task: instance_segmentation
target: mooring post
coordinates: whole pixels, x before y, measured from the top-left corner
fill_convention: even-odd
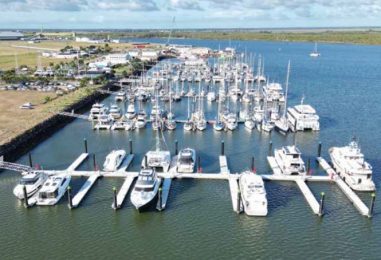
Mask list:
[[[33,166],[32,157],[31,153],[28,153],[29,160],[29,164],[32,169]]]
[[[251,161],[251,168],[252,172],[255,172],[255,160],[254,156],[252,156]]]
[[[89,153],[88,152],[87,140],[85,137],[84,139],[84,145],[85,153]]]
[[[323,192],[321,192],[321,196],[319,210],[319,216],[322,216],[323,214],[324,209],[324,205],[325,193]]]
[[[175,155],[178,155],[178,142],[179,141],[175,140]]]
[[[71,192],[71,188],[72,187],[68,186],[67,191],[68,201],[68,205],[69,209],[72,209],[73,208],[72,201]]]
[[[318,147],[318,157],[321,157],[321,154],[322,144],[323,143],[319,142]]]
[[[162,210],[162,188],[160,185],[159,190],[158,196],[159,202],[159,210]]]
[[[93,163],[94,171],[96,171],[96,161],[95,154],[93,154]]]
[[[197,161],[198,173],[201,173],[201,159],[199,155],[197,158]]]
[[[372,217],[373,215],[374,207],[376,196],[375,192],[374,194],[373,192],[371,195],[371,202],[368,214],[368,217]]]
[[[221,156],[224,156],[225,152],[224,154],[224,142],[222,139],[221,144]]]
[[[307,175],[310,175],[310,165],[311,161],[310,163],[310,158],[308,158],[307,163]]]
[[[269,146],[268,155],[271,156],[272,156],[272,141],[269,142]]]
[[[132,140],[130,138],[129,141],[130,154],[134,153],[133,152]]]
[[[24,205],[27,209],[29,207],[28,200],[28,199],[26,187],[24,184],[23,189],[24,204]]]
[[[147,163],[147,155],[145,155],[144,158],[144,165],[143,163],[144,168],[147,168],[148,164]]]
[[[114,206],[115,211],[118,207],[117,202],[117,191],[116,187],[113,187],[113,192]]]
[[[238,188],[237,197],[237,212],[239,215],[240,211],[241,197],[241,193],[239,189]]]

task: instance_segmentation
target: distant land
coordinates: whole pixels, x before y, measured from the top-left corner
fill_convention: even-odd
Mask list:
[[[161,29],[85,29],[80,30],[78,29],[73,30],[69,29],[44,29],[44,33],[52,36],[56,33],[61,36],[65,33],[70,33],[74,32],[78,35],[84,35],[95,38],[104,38],[108,36],[115,38],[167,38],[171,32],[171,38],[195,38],[199,39],[234,40],[254,40],[277,41],[317,42],[338,43],[364,44],[369,45],[381,45],[381,27],[335,27],[325,28],[321,27],[307,28],[299,27],[301,28],[243,28],[201,29],[181,29],[177,28]],[[33,30],[29,29],[21,30],[17,30],[27,34],[40,31],[39,29]]]

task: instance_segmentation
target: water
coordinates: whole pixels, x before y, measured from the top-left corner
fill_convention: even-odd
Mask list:
[[[380,215],[381,209],[377,198],[374,218],[370,219],[362,217],[335,185],[314,183],[308,184],[317,198],[322,190],[326,193],[326,214],[323,218],[315,217],[295,183],[266,182],[269,205],[269,215],[265,218],[253,218],[233,213],[227,181],[189,180],[173,180],[166,211],[160,212],[148,212],[140,214],[133,209],[128,196],[122,209],[116,212],[111,209],[113,186],[120,187],[123,180],[103,178],[97,182],[78,209],[69,211],[65,199],[56,207],[34,207],[26,210],[13,196],[12,190],[19,178],[17,174],[5,171],[0,175],[0,241],[2,258],[82,258],[86,257],[111,258],[203,258],[373,258],[379,258],[381,240]],[[249,133],[242,125],[233,133],[217,133],[209,126],[204,133],[184,133],[180,124],[176,132],[164,132],[169,149],[174,150],[174,140],[179,140],[179,147],[191,146],[195,148],[201,156],[203,172],[217,172],[220,141],[225,139],[225,150],[231,170],[235,172],[247,169],[250,165],[251,156],[255,156],[257,172],[262,173],[271,173],[265,158],[268,151],[268,143],[271,139],[276,147],[291,143],[295,140],[302,151],[305,159],[314,158],[319,140],[323,142],[323,156],[328,158],[327,150],[330,146],[347,144],[353,134],[359,137],[362,149],[374,169],[374,181],[379,188],[381,179],[379,154],[381,139],[379,128],[381,108],[378,104],[381,97],[381,47],[337,44],[319,44],[319,50],[323,55],[317,59],[311,59],[308,54],[314,48],[311,43],[239,42],[232,41],[230,45],[249,52],[261,53],[265,58],[265,70],[271,79],[285,82],[287,61],[291,59],[290,96],[289,105],[296,105],[305,94],[305,102],[314,106],[321,117],[321,131],[317,133],[302,133],[285,137],[275,133],[270,136],[256,131]],[[108,152],[115,148],[128,149],[128,139],[133,139],[135,158],[131,169],[138,170],[143,154],[154,146],[154,134],[150,128],[137,132],[92,132],[90,123],[77,119],[32,150],[33,160],[47,169],[65,169],[83,150],[83,137],[88,139],[90,152],[96,152],[97,163],[101,165]],[[175,40],[176,43],[200,45],[215,48],[229,46],[229,41],[189,40]],[[185,118],[187,104],[185,100],[174,105],[176,114]],[[77,178],[72,181],[74,193],[80,188],[85,178]],[[216,106],[205,103],[207,118],[212,117]],[[361,194],[361,198],[368,204],[370,200],[369,194]],[[314,174],[323,174],[313,161]],[[82,169],[92,169],[90,160],[83,165]],[[23,156],[18,162],[27,164],[27,157]],[[162,39],[150,39],[153,43]],[[110,97],[105,103],[113,102]]]

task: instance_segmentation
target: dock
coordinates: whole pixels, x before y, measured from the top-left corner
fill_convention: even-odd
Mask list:
[[[81,202],[86,195],[94,184],[95,184],[96,180],[100,177],[100,175],[96,173],[93,173],[93,175],[89,177],[77,193],[72,199],[72,203],[71,207],[74,208],[78,207]]]
[[[298,179],[295,181],[305,198],[311,208],[314,213],[314,214],[319,215],[320,209],[319,211],[320,206],[318,202],[307,185],[304,181],[303,179]]]
[[[241,213],[243,210],[243,206],[242,201],[240,197],[238,197],[240,193],[239,192],[239,188],[238,181],[240,180],[235,177],[233,177],[228,179],[229,181],[229,185],[231,198],[233,210],[238,213]]]
[[[268,156],[267,159],[269,164],[273,171],[274,175],[280,175],[282,174],[281,170],[276,162],[275,157],[272,156]]]
[[[219,158],[220,170],[221,174],[230,174],[230,171],[228,167],[227,160],[227,159],[225,155],[220,155]]]
[[[87,153],[82,153],[66,170],[66,171],[70,172],[74,171],[88,158],[89,154]]]
[[[162,189],[161,200],[158,200],[156,209],[160,211],[164,210],[166,207],[167,202],[169,195],[170,188],[172,180],[171,178],[164,178],[162,186]]]
[[[115,203],[112,203],[112,208],[116,210],[117,209],[121,208],[125,199],[126,196],[134,180],[137,176],[137,174],[131,174],[130,176],[126,177],[124,182],[119,191],[117,195],[116,205],[113,204]]]
[[[351,202],[360,213],[361,215],[365,216],[369,216],[370,211],[369,210],[369,209],[357,195],[337,174],[331,166],[327,163],[325,159],[321,157],[317,157],[317,160],[319,164],[323,169],[330,177],[329,178],[335,181],[338,186]]]

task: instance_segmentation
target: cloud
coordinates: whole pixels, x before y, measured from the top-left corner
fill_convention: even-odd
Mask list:
[[[143,1],[137,0],[72,0],[0,0],[1,11],[32,11],[36,10],[59,11],[69,12],[93,10],[106,10],[116,10],[139,11],[152,11],[159,10],[155,0],[145,0]]]
[[[195,0],[169,0],[169,9],[172,10],[180,9],[189,10],[202,10],[201,6],[199,5],[199,1]]]

